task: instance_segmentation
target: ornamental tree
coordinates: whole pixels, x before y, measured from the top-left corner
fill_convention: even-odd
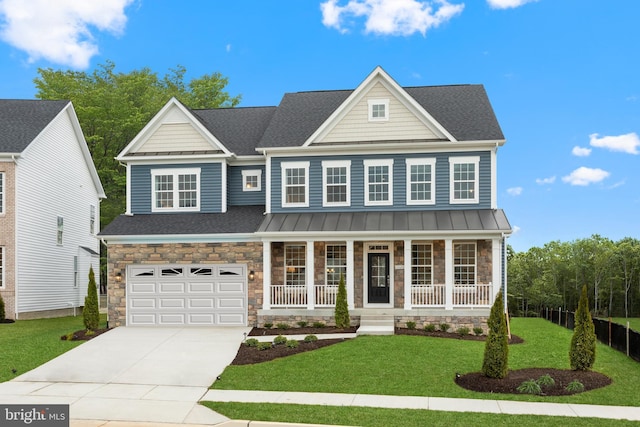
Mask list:
[[[592,368],[595,361],[596,351],[596,341],[595,328],[589,310],[589,305],[586,284],[582,289],[581,295],[575,315],[575,324],[569,354],[571,369],[578,371],[586,371]]]
[[[348,309],[347,297],[345,281],[342,273],[340,276],[337,295],[336,297],[335,312],[334,316],[335,318],[335,323],[337,328],[346,328],[350,326],[350,317]]]
[[[83,318],[84,324],[87,330],[94,331],[98,329],[99,325],[99,311],[97,291],[94,273],[92,267],[90,267],[89,274],[89,279],[87,295],[85,301],[83,311]]]
[[[488,320],[488,332],[485,344],[482,372],[486,377],[500,379],[506,377],[508,370],[508,336],[502,292],[499,292],[491,309],[490,316]]]

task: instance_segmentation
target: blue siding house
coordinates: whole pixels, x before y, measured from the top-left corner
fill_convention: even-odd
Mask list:
[[[506,142],[482,85],[401,87],[379,66],[354,90],[286,93],[278,106],[204,110],[191,110],[173,98],[117,157],[127,168],[127,211],[106,227],[100,235],[108,243],[109,288],[109,319],[111,325],[232,325],[259,326],[267,322],[324,321],[331,324],[339,280],[344,277],[351,319],[366,333],[366,325],[403,325],[410,320],[420,323],[448,323],[455,326],[484,327],[497,292],[506,289],[506,238],[512,231],[504,212],[497,207],[497,151]]]

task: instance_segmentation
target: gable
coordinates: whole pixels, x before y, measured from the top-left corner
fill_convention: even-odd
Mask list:
[[[211,144],[189,123],[162,123],[135,152],[140,153],[164,153],[180,151],[181,152],[203,152],[212,150]]]
[[[423,140],[441,140],[443,137],[441,133],[437,132],[425,125],[405,104],[380,82],[376,82],[325,135],[317,139],[314,143],[337,143],[373,141]],[[388,101],[388,119],[384,121],[370,121],[369,116],[369,102]]]

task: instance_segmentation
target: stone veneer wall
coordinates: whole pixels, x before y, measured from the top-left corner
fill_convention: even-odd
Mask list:
[[[2,267],[4,271],[4,282],[0,288],[0,293],[5,304],[5,317],[8,319],[14,319],[16,310],[15,303],[15,273],[14,269],[15,263],[15,228],[16,224],[15,201],[15,164],[12,162],[0,162],[0,172],[4,173],[3,189],[4,195],[4,213],[0,214],[0,247],[4,247],[4,263]]]
[[[133,264],[224,264],[243,263],[247,265],[247,271],[255,271],[255,279],[248,282],[248,324],[255,324],[257,320],[257,309],[262,307],[263,295],[263,283],[262,242],[232,242],[228,243],[188,243],[166,244],[108,244],[108,318],[110,327],[126,325],[126,276],[127,266]],[[117,283],[115,279],[117,273],[122,273],[122,280]]]

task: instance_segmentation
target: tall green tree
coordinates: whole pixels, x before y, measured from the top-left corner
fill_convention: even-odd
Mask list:
[[[348,309],[346,286],[344,276],[342,273],[340,276],[334,313],[336,328],[346,328],[350,326],[350,317]]]
[[[589,310],[587,287],[585,284],[582,289],[581,295],[575,315],[575,323],[574,330],[570,346],[570,350],[569,354],[571,369],[575,370],[584,371],[591,369],[595,361],[596,353],[596,338],[594,325]]]
[[[93,268],[91,267],[89,271],[89,278],[87,294],[85,298],[83,310],[83,319],[86,330],[95,331],[99,328],[99,308],[96,284]]]
[[[37,90],[36,97],[40,99],[66,99],[72,101],[107,197],[101,205],[101,225],[106,225],[118,215],[125,211],[125,171],[114,158],[136,135],[171,97],[175,97],[191,109],[235,107],[241,100],[241,96],[231,96],[225,89],[229,80],[219,73],[206,74],[200,77],[185,81],[186,67],[177,66],[162,77],[147,67],[126,73],[116,72],[116,63],[109,61],[96,67],[91,73],[66,70],[38,69],[39,76],[34,80]]]
[[[502,292],[499,292],[491,309],[490,316],[488,320],[488,332],[485,344],[482,372],[486,377],[500,379],[505,377],[508,372],[508,355],[509,351],[508,344],[508,334],[504,309],[504,302]]]

